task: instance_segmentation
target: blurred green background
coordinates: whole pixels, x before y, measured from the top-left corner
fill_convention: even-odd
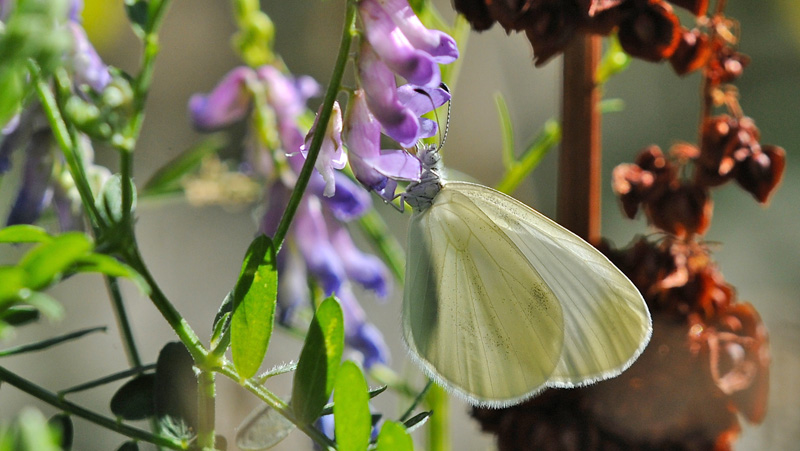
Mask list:
[[[739,299],[755,304],[770,332],[772,356],[770,406],[763,425],[745,428],[737,449],[795,449],[800,439],[800,313],[800,210],[800,163],[797,159],[800,137],[800,3],[795,0],[729,0],[728,14],[741,22],[740,50],[753,58],[738,84],[744,113],[754,118],[761,131],[762,143],[784,146],[789,157],[783,183],[767,208],[759,206],[747,193],[731,185],[714,191],[714,217],[706,240],[718,243],[714,254],[728,282],[736,287]],[[558,115],[560,58],[539,69],[533,68],[529,46],[523,35],[508,36],[497,28],[481,34],[472,34],[463,55],[462,73],[454,90],[451,127],[445,152],[445,164],[490,185],[501,177],[500,132],[492,97],[499,90],[508,100],[520,149],[547,119]],[[249,210],[231,212],[221,208],[194,208],[175,200],[140,204],[138,234],[144,255],[165,291],[201,336],[207,336],[215,310],[235,279],[244,252],[254,233],[255,223]],[[200,138],[189,126],[185,106],[190,94],[209,90],[223,74],[238,64],[229,44],[234,25],[228,2],[217,0],[176,1],[167,18],[144,130],[136,156],[136,177],[140,185],[159,167]],[[610,189],[610,171],[619,163],[631,161],[641,147],[652,143],[667,148],[676,141],[695,141],[697,133],[699,76],[676,77],[668,65],[634,61],[629,69],[609,82],[605,96],[624,99],[626,110],[603,117],[603,234],[620,246],[648,230],[643,222],[624,219]],[[62,323],[33,325],[18,331],[15,344],[84,327],[107,324],[110,331],[49,351],[2,362],[10,368],[56,391],[98,375],[115,372],[127,366],[100,277],[82,276],[68,280],[50,292],[65,304],[67,315]],[[332,68],[341,25],[342,1],[261,2],[277,26],[276,50],[296,74],[310,74],[324,85]],[[87,25],[106,62],[134,72],[139,56],[138,47],[121,16],[121,2],[87,1]],[[126,286],[131,318],[145,361],[153,361],[164,342],[176,338],[148,301]],[[399,336],[400,288],[386,305],[361,295],[362,304],[383,331],[393,350],[393,368],[406,375],[417,372],[407,361]],[[553,152],[514,195],[550,216],[554,216],[557,154]],[[218,428],[228,436],[257,402],[220,377]],[[454,449],[492,449],[492,438],[481,434],[466,416],[467,404],[453,400]],[[76,450],[114,449],[123,439],[77,419]],[[265,367],[297,357],[301,343],[280,333],[271,344]],[[0,388],[0,418],[7,419],[25,404],[39,404],[10,386]],[[105,413],[113,386],[75,397],[77,401]],[[0,217],[6,218],[16,180],[5,176],[0,187]],[[378,204],[398,237],[404,241],[406,218]],[[296,432],[277,449],[308,448],[311,442]],[[98,148],[98,160],[115,168],[116,156]],[[17,250],[3,247],[0,263],[17,260]],[[289,394],[290,377],[286,377],[273,387],[278,394]],[[389,415],[398,410],[391,399],[378,404]],[[453,17],[447,0],[435,2],[448,17]],[[40,406],[48,415],[54,410]]]

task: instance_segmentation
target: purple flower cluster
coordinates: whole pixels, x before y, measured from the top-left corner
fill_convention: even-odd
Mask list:
[[[382,150],[379,145],[381,131],[405,148],[414,146],[420,139],[434,136],[437,131],[436,123],[420,116],[442,105],[449,100],[449,93],[440,87],[441,78],[438,64],[453,62],[458,56],[458,51],[454,40],[442,31],[426,29],[414,13],[406,0],[364,0],[359,3],[359,14],[364,30],[364,38],[358,53],[357,69],[359,89],[351,96],[345,123],[345,136],[351,159],[351,166],[357,179],[368,188],[375,191],[385,199],[390,200],[394,197],[398,180],[418,181],[421,170],[420,161],[403,150]],[[396,75],[408,80],[408,84],[397,87]]]
[[[327,295],[335,294],[340,300],[345,314],[347,344],[363,353],[365,366],[388,361],[388,350],[379,331],[369,323],[352,290],[352,285],[356,283],[384,298],[389,293],[391,281],[386,267],[378,258],[360,251],[353,242],[344,224],[362,215],[372,205],[369,193],[338,171],[326,171],[330,166],[342,168],[347,159],[341,144],[341,113],[338,120],[335,115],[326,130],[326,138],[320,158],[326,165],[317,164],[308,185],[306,196],[302,199],[286,241],[278,255],[279,287],[279,322],[291,324],[295,310],[309,301],[308,277],[312,278]],[[273,236],[287,204],[296,177],[305,161],[305,153],[311,134],[305,138],[298,123],[301,115],[306,111],[306,100],[320,91],[318,85],[307,77],[294,78],[271,66],[264,66],[257,69],[240,67],[230,71],[210,93],[194,95],[188,103],[192,121],[199,130],[210,132],[251,116],[256,91],[261,90],[266,94],[267,107],[275,114],[273,126],[277,133],[280,148],[269,148],[262,138],[266,133],[262,130],[249,130],[246,165],[253,174],[268,180],[267,207],[259,226],[261,232]]]
[[[3,126],[0,147],[0,176],[11,169],[11,154],[18,148],[24,147],[25,159],[22,171],[22,182],[7,220],[7,225],[35,223],[47,206],[52,205],[56,211],[62,231],[83,228],[79,197],[74,182],[59,156],[48,124],[39,106],[32,106]],[[73,37],[72,47],[65,57],[67,66],[72,69],[75,86],[87,85],[96,92],[101,92],[112,80],[111,74],[89,41],[81,24],[80,14],[83,8],[83,0],[71,0],[66,24]],[[92,163],[93,153],[91,142],[86,136],[78,133],[79,141],[77,149],[82,155],[85,171],[96,193],[111,174],[107,169]],[[7,13],[11,2],[3,2],[0,6],[0,19]]]
[[[297,176],[303,165],[316,129],[324,126],[324,137],[306,193],[298,209],[285,243],[278,256],[280,321],[289,324],[297,307],[307,304],[310,295],[307,278],[312,278],[326,295],[337,294],[345,314],[346,343],[363,354],[365,366],[387,361],[388,353],[380,332],[368,321],[353,292],[356,283],[384,298],[391,290],[387,267],[375,256],[361,252],[353,242],[344,224],[363,214],[371,205],[370,194],[339,171],[349,163],[357,181],[387,201],[394,199],[399,181],[420,181],[421,161],[403,149],[437,133],[437,123],[421,116],[446,103],[451,95],[441,85],[439,64],[452,62],[459,56],[455,41],[445,33],[425,28],[406,0],[361,0],[358,4],[363,34],[357,60],[357,88],[350,96],[343,119],[340,105],[335,103],[328,124],[315,123],[304,137],[297,122],[306,111],[306,100],[319,92],[319,86],[308,77],[292,77],[271,66],[257,68],[239,67],[229,72],[210,93],[194,95],[188,103],[194,126],[202,131],[216,130],[249,117],[254,119],[248,133],[245,166],[255,175],[265,178],[268,184],[267,209],[261,220],[260,231],[270,236],[274,235]],[[399,149],[381,149],[382,132],[398,143]],[[409,83],[398,87],[396,76],[403,78]],[[277,143],[268,138],[277,134]]]

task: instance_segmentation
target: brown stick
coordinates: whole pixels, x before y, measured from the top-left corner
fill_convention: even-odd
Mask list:
[[[590,242],[596,243],[600,237],[601,148],[600,115],[598,109],[600,94],[597,88],[594,77],[600,58],[600,46],[601,42],[599,37],[579,35],[569,45],[564,52],[562,122],[562,139],[559,163],[557,209],[557,219],[559,223]]]

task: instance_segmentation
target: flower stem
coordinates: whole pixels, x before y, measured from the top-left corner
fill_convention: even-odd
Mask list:
[[[450,434],[449,409],[449,397],[446,391],[439,385],[433,384],[428,391],[427,397],[427,404],[430,410],[433,412],[428,423],[428,444],[427,449],[430,451],[449,451],[452,447]]]
[[[133,368],[142,366],[141,358],[138,352],[133,334],[124,304],[123,298],[119,286],[117,277],[105,277],[107,288],[111,298],[116,320],[129,364]]]
[[[215,398],[216,394],[215,387],[215,374],[213,371],[201,370],[198,376],[198,428],[197,443],[200,449],[206,449],[211,450],[215,449]]]
[[[324,135],[332,113],[333,105],[339,92],[343,76],[349,57],[351,43],[353,39],[356,14],[356,3],[351,0],[347,2],[346,16],[337,58],[331,78],[324,97],[323,104],[317,119],[318,123],[307,154],[306,160],[300,173],[288,203],[273,238],[273,242],[277,253],[280,249],[296,212],[310,178],[321,147]]]
[[[569,44],[564,52],[562,120],[562,140],[559,161],[557,219],[560,224],[590,242],[596,242],[600,237],[601,150],[600,133],[600,113],[598,107],[600,95],[595,76],[600,57],[601,38],[597,36],[579,35]]]
[[[48,84],[40,76],[39,68],[31,62],[29,71],[41,104],[52,130],[53,135],[63,154],[92,227],[96,232],[100,216],[96,207],[93,194],[80,164],[77,147],[78,143],[72,139],[71,134],[62,116],[56,99]]]
[[[161,290],[147,267],[144,263],[138,247],[134,241],[133,245],[123,250],[123,255],[126,262],[143,276],[151,290],[150,299],[174,331],[190,353],[197,364],[201,365],[206,362],[208,353],[198,337],[191,327],[170,302]]]
[[[143,430],[131,427],[121,423],[114,419],[103,416],[71,402],[64,400],[57,395],[27,380],[0,366],[0,380],[5,382],[57,408],[113,431],[135,439],[174,449],[188,449],[188,444],[171,438],[155,435]]]

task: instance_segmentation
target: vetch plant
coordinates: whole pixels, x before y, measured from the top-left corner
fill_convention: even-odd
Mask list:
[[[726,2],[641,0],[454,1],[459,16],[451,25],[425,0],[344,0],[342,33],[331,77],[323,82],[293,73],[274,48],[276,24],[255,0],[230,0],[237,30],[232,43],[242,63],[186,102],[191,125],[206,136],[139,185],[132,175],[170,0],[125,0],[128,21],[141,46],[141,63],[132,74],[104,64],[81,26],[81,0],[9,0],[0,2],[0,127],[0,173],[4,198],[10,199],[0,247],[20,250],[20,259],[0,265],[0,359],[45,350],[105,329],[86,328],[32,343],[13,344],[15,330],[64,316],[62,302],[47,291],[66,279],[96,272],[104,277],[129,366],[56,392],[0,364],[0,393],[16,388],[62,412],[48,420],[29,408],[0,421],[0,449],[70,449],[74,436],[87,433],[71,423],[76,416],[120,435],[124,451],[151,444],[164,449],[268,449],[297,429],[322,450],[413,450],[412,431],[422,427],[430,450],[449,449],[447,390],[476,406],[472,413],[506,450],[571,443],[579,450],[612,446],[730,448],[738,430],[737,411],[756,424],[765,416],[769,363],[767,334],[755,307],[738,300],[712,261],[702,237],[711,219],[710,189],[732,180],[765,204],[781,180],[786,154],[779,146],[762,145],[754,121],[743,114],[733,82],[750,60],[737,50],[735,22],[724,15]],[[515,156],[512,123],[501,97],[498,101],[506,173],[495,190],[477,184],[444,181],[439,154],[458,155],[458,149],[443,147],[449,123],[449,102],[468,94],[454,88],[469,25],[482,31],[497,22],[508,31],[524,31],[532,45],[536,67],[565,52],[563,118],[548,122],[521,155]],[[629,56],[649,61],[669,60],[676,73],[702,72],[702,111],[698,144],[679,143],[666,154],[653,145],[613,171],[613,187],[628,218],[642,211],[660,238],[637,238],[629,249],[617,250],[600,239],[597,216],[598,144],[601,85],[628,66]],[[208,337],[198,333],[170,299],[142,255],[136,232],[137,202],[175,194],[196,205],[255,206],[254,237],[224,298],[197,301],[219,305]],[[559,141],[562,145],[559,220],[576,235],[508,196]],[[128,279],[154,306],[178,339],[164,344],[155,362],[142,361],[119,281]],[[388,343],[399,339],[379,329],[360,303],[367,296],[387,300],[404,285],[403,327],[408,347],[424,371],[399,371],[405,356],[390,354]],[[229,379],[262,403],[235,432],[219,429],[216,401],[219,376]],[[709,408],[701,435],[676,416],[660,419],[653,404],[678,392],[688,384],[686,409]],[[294,361],[263,371],[275,333],[301,338],[303,347]],[[118,386],[104,411],[79,404],[72,395],[113,383]],[[405,221],[406,203],[413,207],[408,262],[385,221]],[[284,397],[275,391],[270,378],[291,372],[291,392]],[[400,411],[379,411],[372,399],[395,395]],[[672,5],[691,11],[695,28],[684,28]],[[100,152],[117,156],[113,169],[94,163]],[[642,430],[626,428],[634,414],[649,421]],[[611,37],[601,63],[597,35]],[[376,212],[377,203],[392,203],[391,217]],[[366,250],[356,235],[366,237],[373,250]],[[383,309],[393,316],[400,306]]]

